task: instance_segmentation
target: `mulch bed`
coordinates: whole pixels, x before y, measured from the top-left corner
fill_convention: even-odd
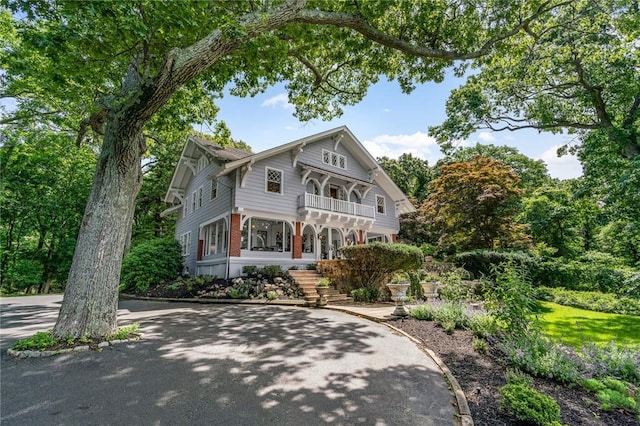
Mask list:
[[[449,368],[460,384],[467,398],[475,425],[487,425],[494,426],[523,424],[501,412],[499,405],[499,388],[507,383],[504,376],[507,366],[497,351],[490,348],[488,354],[480,354],[472,348],[472,332],[456,330],[452,335],[446,334],[443,329],[431,321],[421,321],[414,318],[389,322],[394,326],[413,336],[438,355]],[[576,425],[638,426],[640,423],[633,413],[622,411],[602,411],[594,396],[577,387],[569,388],[549,380],[534,378],[534,386],[537,390],[553,397],[560,405],[563,424]]]

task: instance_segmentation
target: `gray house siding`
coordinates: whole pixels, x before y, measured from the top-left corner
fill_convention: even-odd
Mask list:
[[[307,164],[343,175],[364,181],[368,180],[368,173],[350,152],[341,143],[334,151],[334,142],[330,139],[317,142],[304,147],[303,151],[300,155],[298,161]],[[322,151],[323,149],[340,154],[345,156],[347,160],[347,168],[343,169],[322,163]]]
[[[298,205],[298,197],[305,193],[305,185],[301,185],[301,175],[299,166],[292,167],[292,152],[284,152],[274,156],[257,162],[252,166],[252,170],[246,180],[244,188],[238,188],[236,200],[237,207],[295,216]],[[333,142],[329,138],[305,147],[298,159],[298,163],[302,163],[367,182],[369,174],[350,152],[340,145],[337,150],[333,150]],[[266,166],[283,171],[283,194],[276,194],[265,191],[266,176]],[[322,149],[338,153],[345,156],[347,160],[347,170],[326,165],[322,161]],[[375,194],[384,194],[380,188],[374,188],[362,201],[363,205],[375,206],[376,201]],[[395,217],[395,207],[390,218],[388,213],[383,219],[383,226],[388,227],[391,219]],[[393,204],[385,193],[387,204]]]
[[[183,210],[178,211],[178,218],[176,226],[176,236],[179,240],[182,235],[191,231],[191,241],[189,247],[189,253],[184,259],[185,264],[190,274],[196,273],[199,233],[201,224],[219,216],[228,216],[231,194],[231,190],[228,186],[233,182],[227,177],[219,178],[218,192],[217,197],[213,200],[210,199],[212,181],[210,177],[221,166],[217,163],[213,162],[206,167],[190,179],[185,191],[185,202],[183,208],[187,208],[187,215],[183,218]],[[202,186],[203,192],[202,206],[192,211],[192,202],[193,192],[197,192]],[[226,254],[220,253],[215,255],[205,256],[203,260],[212,260],[217,257],[218,258],[224,259]],[[217,274],[212,274],[206,273],[209,275],[219,275]]]
[[[287,215],[296,215],[298,196],[304,193],[305,188],[301,183],[300,170],[292,168],[291,153],[285,152],[273,157],[263,160],[257,162],[252,166],[252,170],[247,178],[244,188],[238,188],[236,199],[236,206],[247,209],[251,209]],[[282,181],[283,189],[283,194],[270,193],[266,191],[266,166],[283,171]]]

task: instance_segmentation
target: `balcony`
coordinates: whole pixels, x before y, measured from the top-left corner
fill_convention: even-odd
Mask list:
[[[365,218],[375,218],[375,212],[374,207],[328,197],[321,196],[309,193],[304,194],[299,196],[298,205],[299,211],[303,210],[310,211],[320,211],[342,215],[347,215]]]

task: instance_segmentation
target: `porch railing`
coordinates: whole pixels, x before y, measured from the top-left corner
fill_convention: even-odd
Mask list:
[[[375,217],[374,207],[351,202],[317,195],[309,193],[304,194],[299,196],[299,207],[335,212],[371,218]]]

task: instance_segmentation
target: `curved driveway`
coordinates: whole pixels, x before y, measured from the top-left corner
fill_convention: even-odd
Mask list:
[[[0,299],[1,394],[0,423],[4,425],[62,424],[69,425],[187,425],[341,425],[353,424],[376,425],[454,425],[454,399],[440,371],[431,360],[408,339],[393,332],[385,326],[335,311],[275,306],[211,305],[134,301],[120,301],[119,324],[139,322],[144,336],[143,341],[107,348],[101,353],[93,352],[16,361],[6,355],[6,349],[18,338],[53,326],[61,296]]]

